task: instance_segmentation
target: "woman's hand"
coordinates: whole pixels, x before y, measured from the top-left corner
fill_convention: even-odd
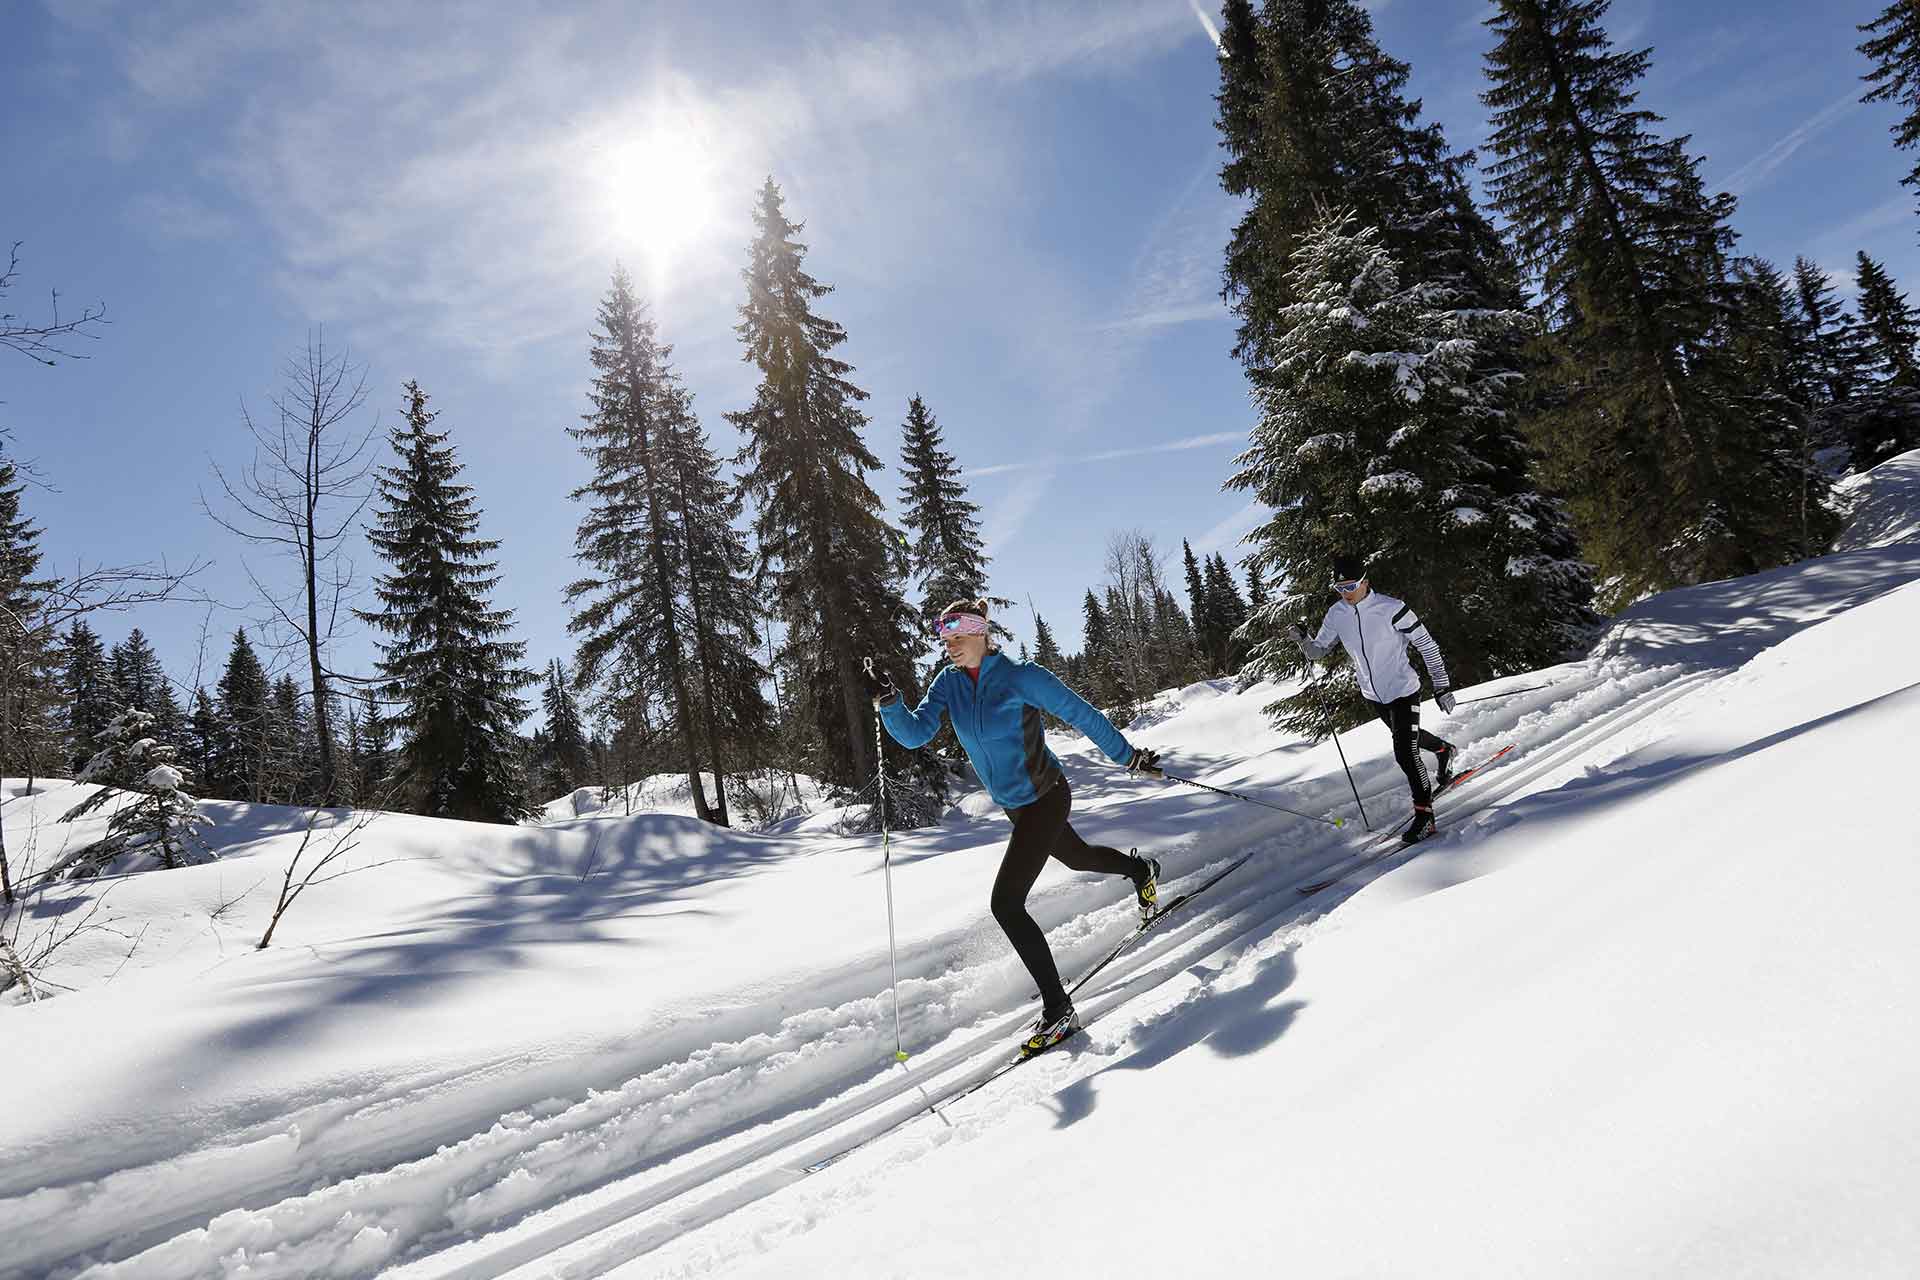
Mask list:
[[[862,678],[872,701],[876,706],[884,705],[898,698],[900,693],[888,675],[876,672],[873,658],[869,657],[862,661]]]

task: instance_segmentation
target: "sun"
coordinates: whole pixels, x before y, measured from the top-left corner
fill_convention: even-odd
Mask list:
[[[658,283],[675,271],[694,248],[714,230],[717,215],[716,164],[696,122],[684,114],[652,120],[630,134],[610,139],[600,151],[596,175],[600,192],[598,215],[607,239],[623,253],[637,253]]]

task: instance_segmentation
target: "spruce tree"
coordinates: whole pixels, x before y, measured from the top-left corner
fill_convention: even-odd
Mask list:
[[[563,797],[590,781],[591,767],[584,724],[564,668],[557,658],[550,662],[542,699],[545,716],[544,728],[551,760],[544,782],[544,794],[554,798]]]
[[[154,717],[153,727],[157,736],[168,742],[178,741],[183,727],[181,712],[170,681],[156,653],[140,629],[136,627],[111,653],[111,677],[117,703],[123,707],[131,706],[147,712]]]
[[[238,629],[217,689],[219,738],[214,753],[215,793],[237,800],[263,801],[273,724],[269,679],[243,629]]]
[[[1850,399],[1864,379],[1863,365],[1866,359],[1858,329],[1846,312],[1825,272],[1803,256],[1795,258],[1792,286],[1797,306],[1794,318],[1796,344],[1805,352],[1815,383],[1814,393],[1816,404],[1827,405]]]
[[[57,767],[62,758],[56,689],[59,660],[52,623],[41,615],[52,581],[36,577],[42,557],[37,545],[41,530],[21,511],[21,499],[25,486],[13,461],[0,451],[0,774],[32,778]]]
[[[593,410],[571,434],[594,464],[594,478],[571,495],[590,504],[576,531],[576,554],[592,572],[567,587],[567,599],[580,608],[568,626],[580,638],[575,684],[590,688],[618,663],[661,698],[663,714],[678,740],[679,758],[700,819],[727,823],[722,742],[762,734],[767,716],[754,649],[757,645],[756,603],[748,586],[749,552],[734,526],[740,501],[721,480],[718,466],[651,317],[624,270],[618,268],[601,306],[593,351]],[[717,799],[709,806],[702,776],[707,769],[716,775]]]
[[[538,677],[519,666],[526,645],[503,639],[511,627],[511,611],[492,608],[486,596],[499,580],[491,556],[499,543],[476,537],[481,516],[470,487],[459,482],[462,466],[417,381],[406,384],[403,424],[388,436],[398,461],[377,472],[378,509],[368,539],[392,570],[374,580],[379,610],[355,612],[393,639],[379,642],[382,696],[400,706],[399,793],[411,812],[472,821],[513,823],[534,813],[524,789],[516,727],[528,712],[518,693]]]
[[[209,799],[229,799],[235,798],[216,788],[216,761],[221,739],[221,726],[215,704],[204,687],[196,687],[184,734],[184,757],[201,795]]]
[[[1290,625],[1316,629],[1327,606],[1327,567],[1336,552],[1362,556],[1376,586],[1414,602],[1447,653],[1449,673],[1459,685],[1541,665],[1563,653],[1568,618],[1582,615],[1587,568],[1547,540],[1559,523],[1536,517],[1540,497],[1529,490],[1518,498],[1487,482],[1487,469],[1475,452],[1505,410],[1507,375],[1482,366],[1483,344],[1502,342],[1531,322],[1523,313],[1449,306],[1451,291],[1427,285],[1405,286],[1379,232],[1340,212],[1309,233],[1296,258],[1293,285],[1301,300],[1286,311],[1287,334],[1273,378],[1257,395],[1262,414],[1230,486],[1250,490],[1276,513],[1250,536],[1259,567],[1280,569],[1288,585],[1250,621],[1261,639],[1249,657],[1256,674],[1275,678],[1303,668],[1288,635]],[[1286,727],[1320,734],[1364,718],[1346,670],[1315,674],[1299,693],[1269,707]]]
[[[72,623],[64,641],[62,656],[64,692],[67,712],[65,725],[71,771],[77,773],[93,756],[99,736],[122,708],[114,705],[115,693],[110,669],[101,642],[82,617]]]
[[[1240,665],[1245,647],[1233,637],[1248,617],[1248,608],[1223,557],[1216,553],[1207,562],[1203,584],[1214,629],[1207,657],[1209,674],[1233,674]]]
[[[383,713],[376,693],[369,689],[365,694],[363,713],[360,720],[363,756],[360,762],[361,790],[359,803],[364,807],[387,808],[391,804],[395,781],[391,774],[392,760],[392,722]]]
[[[1190,607],[1190,617],[1197,647],[1210,675],[1216,670],[1214,659],[1222,647],[1224,636],[1224,620],[1216,615],[1214,593],[1188,542],[1183,538],[1183,564]]]
[[[1882,265],[1862,252],[1858,256],[1858,320],[1843,326],[1842,356],[1857,379],[1850,397],[1828,411],[1835,432],[1846,440],[1854,467],[1864,469],[1920,445],[1920,364],[1916,357],[1916,339],[1920,337],[1920,321]]]
[[[1648,69],[1650,53],[1614,51],[1601,24],[1608,0],[1503,0],[1487,24],[1499,37],[1487,59],[1497,161],[1489,168],[1494,206],[1506,217],[1522,266],[1536,279],[1547,323],[1548,405],[1528,426],[1543,453],[1547,481],[1568,495],[1586,550],[1608,577],[1611,603],[1623,603],[1649,590],[1752,571],[1791,555],[1794,471],[1783,470],[1766,434],[1749,439],[1735,360],[1730,358],[1731,196],[1707,194],[1684,136],[1665,140],[1651,131],[1660,118],[1636,105],[1636,83]]]
[[[213,823],[198,811],[186,787],[188,773],[176,763],[177,748],[159,737],[153,715],[130,705],[115,717],[97,738],[97,750],[75,779],[100,788],[62,815],[60,822],[70,822],[110,803],[115,806],[102,839],[63,854],[48,870],[50,876],[75,879],[95,876],[124,855],[133,854],[169,869],[212,861],[215,855],[198,830]],[[137,798],[127,804],[127,792]]]
[[[1044,617],[1035,613],[1035,637],[1034,662],[1058,674],[1064,669],[1064,660],[1053,633],[1046,623]]]
[[[929,625],[942,609],[956,599],[972,599],[985,596],[987,559],[979,531],[979,506],[969,501],[954,456],[944,450],[941,428],[918,394],[910,400],[903,429],[902,490],[903,522],[908,533],[910,573],[920,588],[920,618]],[[996,606],[1012,603],[995,598]]]
[[[912,656],[918,649],[918,628],[901,589],[908,567],[901,536],[885,519],[882,503],[865,477],[882,465],[862,438],[869,419],[858,407],[868,394],[850,381],[851,365],[831,354],[846,341],[846,330],[814,309],[831,290],[802,269],[806,246],[795,238],[801,227],[786,218],[780,188],[768,177],[759,194],[749,264],[742,274],[748,290],[736,331],[761,378],[751,407],[726,415],[746,439],[736,461],[745,465],[740,484],[756,505],[754,526],[763,565],[805,683],[798,700],[811,711],[825,757],[816,773],[841,787],[861,787],[874,775],[872,712],[859,671],[866,656],[904,691],[912,686]],[[922,785],[935,792],[943,786],[937,773],[922,773]],[[914,767],[928,768],[924,753]]]
[[[1857,256],[1858,308],[1868,372],[1879,380],[1906,388],[1920,384],[1920,363],[1916,362],[1916,342],[1920,340],[1920,320],[1882,264],[1860,251]]]
[[[1910,150],[1920,144],[1920,7],[1908,0],[1895,0],[1870,22],[1858,25],[1858,30],[1871,36],[1856,47],[1870,60],[1873,69],[1862,78],[1875,86],[1860,98],[1865,103],[1888,101],[1905,108],[1903,116],[1890,127],[1897,149]],[[1920,193],[1920,164],[1916,164],[1900,182]]]

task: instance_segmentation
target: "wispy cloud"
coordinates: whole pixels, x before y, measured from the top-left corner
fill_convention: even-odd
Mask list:
[[[1272,513],[1272,508],[1258,501],[1251,501],[1190,542],[1197,554],[1203,555],[1237,549],[1245,534],[1264,523]]]
[[[1767,179],[1813,137],[1846,115],[1859,105],[1857,92],[1851,89],[1847,93],[1811,116],[1733,172],[1721,185],[1722,189],[1736,196],[1742,195]]]
[[[1078,466],[1126,458],[1227,445],[1244,445],[1248,436],[1244,430],[1206,434],[1154,444],[1123,449],[1097,451],[1075,456],[1056,456],[968,469],[964,473],[970,479],[1017,472],[1054,469],[1067,466]]]
[[[614,257],[638,266],[646,247],[608,211],[608,144],[666,126],[695,134],[717,202],[713,214],[656,285],[655,305],[727,321],[754,188],[763,174],[807,174],[821,198],[800,210],[857,239],[861,197],[895,172],[924,120],[923,142],[939,143],[964,89],[1002,87],[1040,76],[1118,71],[1195,36],[1190,18],[1162,0],[923,9],[899,32],[871,36],[851,16],[798,48],[751,49],[731,26],[668,31],[629,4],[595,0],[564,15],[519,13],[511,23],[467,8],[431,11],[374,0],[297,0],[215,15],[186,0],[88,0],[49,11],[112,44],[126,80],[101,110],[127,156],[137,133],[215,120],[206,205],[248,210],[279,250],[279,283],[307,311],[356,323],[356,333],[425,335],[499,361],[557,334],[576,336]],[[893,131],[890,154],[862,140],[862,128],[878,123]]]

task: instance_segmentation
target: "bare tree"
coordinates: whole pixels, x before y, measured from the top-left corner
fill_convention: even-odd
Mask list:
[[[105,303],[84,308],[78,316],[61,319],[58,291],[53,291],[50,320],[37,324],[11,314],[0,314],[0,347],[10,348],[41,364],[54,365],[60,359],[86,358],[61,345],[66,339],[79,338],[97,340],[98,335],[88,330],[105,322]],[[0,276],[0,297],[12,287],[18,272],[20,242],[15,241],[10,248],[8,269]]]
[[[284,597],[265,586],[249,567],[247,572],[278,625],[304,645],[308,662],[324,804],[338,801],[338,774],[329,714],[327,648],[334,638],[351,585],[353,565],[339,556],[341,543],[355,527],[374,490],[367,480],[375,461],[367,450],[378,428],[377,420],[355,439],[346,423],[366,399],[366,367],[353,365],[345,352],[328,354],[323,329],[310,335],[304,351],[289,358],[283,368],[284,389],[271,399],[278,425],[263,428],[242,404],[242,417],[256,447],[250,467],[231,477],[215,462],[212,471],[239,514],[230,518],[215,512],[202,494],[202,507],[219,526],[249,541],[293,556],[301,567],[301,590]]]

